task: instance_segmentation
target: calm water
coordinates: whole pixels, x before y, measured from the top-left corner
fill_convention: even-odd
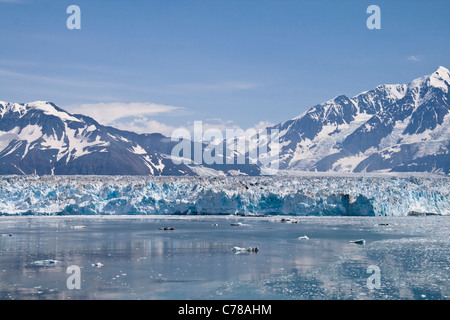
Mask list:
[[[300,223],[281,223],[281,217],[260,217],[248,218],[229,216],[167,217],[147,216],[137,217],[0,217],[0,282],[0,299],[266,299],[450,299],[450,219],[446,217],[406,217],[402,218],[370,217],[363,218],[333,217],[291,217]],[[68,267],[73,265],[80,267],[81,289],[68,289],[66,282],[70,274],[66,273]],[[371,264],[380,267],[379,289],[368,289],[367,280],[372,274],[366,271]],[[234,253],[231,248],[236,247],[259,247],[258,253]],[[365,245],[349,243],[364,238]],[[158,230],[170,226],[176,230]],[[242,222],[240,226],[231,226],[237,222]],[[298,239],[304,235],[310,239]],[[101,262],[101,267],[92,266]]]

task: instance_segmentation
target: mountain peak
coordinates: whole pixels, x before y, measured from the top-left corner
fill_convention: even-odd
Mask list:
[[[450,72],[446,67],[440,66],[435,72],[426,76],[418,78],[412,81],[409,85],[410,89],[416,88],[427,87],[432,87],[440,89],[447,93],[450,85]]]
[[[431,76],[447,82],[448,83],[450,83],[450,71],[446,68],[442,66],[440,66]]]
[[[429,76],[429,85],[438,88],[442,89],[444,92],[448,92],[448,88],[450,84],[450,71],[446,68],[442,66],[440,66],[434,73]]]
[[[439,67],[436,71],[435,73],[446,73],[447,75],[450,74],[450,71],[446,68],[442,66],[439,66]]]
[[[69,121],[82,122],[77,118],[73,116],[67,112],[57,107],[52,103],[47,101],[33,101],[35,102],[30,102],[25,104],[26,107],[37,109],[43,111],[46,115],[50,115],[55,116],[62,119],[62,120]]]

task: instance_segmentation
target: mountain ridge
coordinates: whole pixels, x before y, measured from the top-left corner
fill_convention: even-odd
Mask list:
[[[92,175],[197,175],[197,172],[208,171],[218,175],[227,174],[229,169],[241,170],[243,174],[259,174],[258,167],[251,165],[243,165],[232,168],[222,168],[218,166],[205,166],[188,163],[174,164],[169,153],[177,142],[158,133],[140,134],[102,125],[90,117],[83,115],[76,115],[68,113],[51,102],[39,101],[21,104],[17,103],[9,103],[0,101],[0,174],[76,175],[74,174]]]
[[[384,84],[350,97],[339,95],[323,103],[315,105],[298,116],[269,128],[279,130],[279,169],[284,170],[319,172],[424,172],[450,174],[450,130],[449,101],[450,71],[441,65],[434,73],[413,80],[408,84]],[[197,165],[188,161],[175,165],[171,157],[171,150],[178,143],[159,133],[141,134],[101,125],[93,118],[79,114],[71,114],[48,101],[38,101],[26,103],[12,103],[0,101],[0,174],[32,174],[45,175],[49,174],[122,175],[259,175],[264,168],[263,162],[258,165],[249,164],[213,165]]]
[[[421,171],[450,173],[448,152],[450,134],[445,123],[450,122],[449,113],[449,93],[450,71],[441,65],[434,73],[411,81],[408,85],[402,84],[379,85],[374,89],[363,92],[351,98],[341,95],[311,108],[301,115],[272,127],[280,131],[280,168],[289,170],[343,172],[400,171]],[[397,160],[389,161],[387,157],[394,156],[394,152],[388,152],[390,148],[400,148],[401,152],[396,153]],[[417,148],[421,149],[422,159],[417,158]],[[406,143],[396,143],[395,139],[402,139]],[[430,151],[426,152],[426,143],[430,143]],[[433,151],[438,152],[433,158]],[[425,132],[432,135],[426,137]]]

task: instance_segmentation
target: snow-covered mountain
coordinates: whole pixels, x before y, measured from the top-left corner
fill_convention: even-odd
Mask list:
[[[450,71],[440,66],[433,74],[414,80],[409,84],[381,85],[372,90],[364,92],[352,98],[342,95],[324,103],[314,106],[302,115],[273,127],[279,130],[280,156],[280,169],[292,169],[304,171],[341,172],[370,172],[377,171],[450,173],[450,130],[449,99]]]
[[[242,165],[228,166],[212,165],[208,166],[182,163],[177,165],[173,162],[170,155],[173,148],[178,142],[159,134],[138,134],[100,125],[93,119],[87,116],[71,114],[59,108],[52,103],[41,101],[23,104],[0,102],[0,174],[16,174],[61,175],[65,174],[102,175],[196,175],[202,172],[215,175],[236,173],[259,175],[259,167],[252,165]]]
[[[450,130],[449,99],[450,71],[444,67],[440,67],[430,75],[414,80],[410,84],[382,85],[351,98],[342,95],[324,103],[316,105],[300,116],[267,129],[268,133],[277,128],[279,134],[279,169],[286,170],[332,172],[429,172],[450,174]],[[115,175],[256,175],[269,171],[264,166],[264,154],[259,153],[259,166],[254,164],[197,164],[193,161],[176,164],[172,161],[171,151],[178,142],[159,134],[138,134],[101,125],[90,117],[70,114],[52,103],[39,101],[25,104],[0,102],[0,174],[45,174],[66,175],[70,174]],[[267,142],[267,138],[258,138],[259,146]],[[201,144],[203,152],[207,144]],[[275,148],[269,145],[269,150]]]

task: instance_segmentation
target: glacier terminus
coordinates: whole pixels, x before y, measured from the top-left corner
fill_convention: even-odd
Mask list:
[[[5,215],[175,215],[262,215],[373,216],[444,215],[450,214],[450,181],[447,177],[413,176],[408,177],[380,175],[311,175],[304,176],[226,177],[166,177],[132,176],[3,176],[0,180],[0,214]]]

